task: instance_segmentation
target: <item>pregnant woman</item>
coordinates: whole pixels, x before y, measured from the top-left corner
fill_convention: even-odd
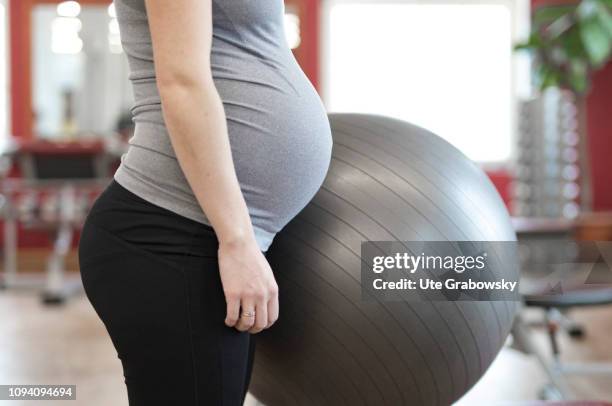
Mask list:
[[[121,361],[130,406],[173,405],[241,405],[247,392],[254,355],[254,334],[272,326],[279,316],[277,283],[264,255],[276,235],[312,198],[324,180],[331,158],[331,135],[327,115],[317,93],[298,66],[285,40],[282,0],[114,0],[123,44],[129,63],[135,101],[132,111],[136,131],[113,179],[97,200],[85,221],[79,246],[81,274],[87,296],[104,324]]]

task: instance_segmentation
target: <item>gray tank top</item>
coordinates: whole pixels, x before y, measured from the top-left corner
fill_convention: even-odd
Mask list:
[[[266,251],[277,233],[310,201],[322,184],[330,162],[332,144],[329,123],[324,106],[315,90],[300,68],[286,42],[283,25],[284,0],[213,0],[213,38],[211,59],[214,81],[224,106],[235,168],[261,250]],[[204,224],[210,224],[195,197],[178,163],[163,119],[160,100],[155,77],[152,46],[144,0],[115,0],[123,47],[128,59],[135,103],[132,108],[135,132],[129,141],[129,149],[121,158],[121,164],[113,176],[116,181],[135,194],[159,206]]]

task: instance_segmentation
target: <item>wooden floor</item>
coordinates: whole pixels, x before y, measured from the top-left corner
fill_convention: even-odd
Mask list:
[[[0,291],[0,384],[77,384],[77,400],[65,404],[77,406],[118,406],[127,405],[127,401],[120,362],[103,326],[82,293],[71,299],[66,305],[59,307],[46,307],[42,305],[36,292],[25,290]],[[484,377],[457,405],[509,405],[516,401],[536,399],[538,391],[546,381],[545,376],[535,359],[510,349],[504,349]],[[562,344],[568,359],[581,360],[612,360],[612,306],[578,311],[572,314],[574,320],[584,323],[588,330],[588,335],[583,341],[577,342],[564,337]],[[605,378],[583,378],[573,381],[573,388],[583,400],[612,400],[612,376]],[[0,405],[14,406],[35,404],[35,402],[4,402],[0,401]],[[257,403],[250,397],[246,403],[251,406]],[[541,335],[542,344],[546,343]]]

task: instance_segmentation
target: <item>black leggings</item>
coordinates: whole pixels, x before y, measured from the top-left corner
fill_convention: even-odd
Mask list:
[[[240,332],[225,325],[226,305],[219,274],[217,257],[218,241],[211,227],[186,218],[142,199],[113,180],[95,202],[84,224],[79,245],[79,257],[81,276],[87,297],[104,324],[121,361],[130,406],[180,405],[184,406],[209,405],[237,406],[243,403],[249,383],[253,363],[255,336],[247,332]]]

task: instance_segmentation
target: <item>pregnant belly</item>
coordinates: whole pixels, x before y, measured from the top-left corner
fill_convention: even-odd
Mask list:
[[[269,232],[276,233],[308,203],[321,186],[328,169],[331,155],[332,141],[327,114],[317,93],[300,71],[290,78],[281,77],[277,71],[267,70],[249,77],[243,73],[239,78],[220,75],[215,76],[216,86],[223,102],[227,120],[229,136],[237,175],[254,223]]]

